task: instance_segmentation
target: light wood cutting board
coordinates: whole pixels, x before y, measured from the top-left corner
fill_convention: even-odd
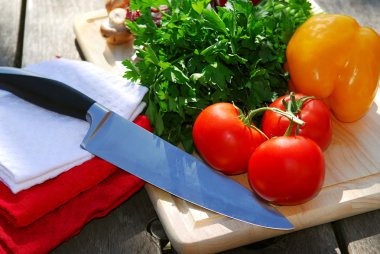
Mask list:
[[[323,188],[317,197],[311,201],[301,205],[289,207],[277,207],[277,209],[289,219],[298,230],[344,218],[380,208],[380,108],[380,93],[378,93],[374,104],[367,115],[362,119],[354,123],[340,123],[334,119],[333,124],[334,132],[331,144],[325,153],[326,159],[326,176]],[[153,186],[146,184],[146,189],[169,238],[176,251],[180,253],[214,253],[244,245],[290,232],[288,231],[268,229],[243,223],[203,209],[173,196]],[[99,32],[100,24],[108,17],[105,9],[78,16],[75,21],[74,28],[78,42],[87,60],[122,76],[125,70],[121,63],[123,59],[133,57],[133,43],[116,46],[108,45]],[[246,175],[232,177],[249,189]],[[321,11],[313,1],[315,13]]]

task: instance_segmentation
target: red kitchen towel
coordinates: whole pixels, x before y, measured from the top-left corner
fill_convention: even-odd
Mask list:
[[[13,225],[17,227],[27,226],[51,211],[62,205],[78,195],[82,192],[93,187],[105,179],[110,175],[116,171],[117,167],[96,157],[78,166],[73,168],[48,181],[17,193],[13,194],[9,188],[0,181],[0,214],[7,219]]]
[[[143,186],[143,182],[139,179],[121,170],[118,170],[105,180],[91,189],[84,192],[52,212],[47,214],[27,227],[17,228],[8,223],[6,219],[0,216],[0,253],[37,254],[48,252],[63,242],[76,234],[92,219],[107,215],[113,209],[118,206]]]
[[[117,167],[96,157],[88,161],[63,173],[58,176],[43,183],[32,187],[16,194],[12,193],[7,186],[0,182],[0,214],[7,219],[13,225],[17,227],[26,226],[67,202],[81,193],[93,187],[105,179],[110,175],[116,171]],[[149,120],[144,116],[140,115],[133,122],[150,131],[152,130]]]

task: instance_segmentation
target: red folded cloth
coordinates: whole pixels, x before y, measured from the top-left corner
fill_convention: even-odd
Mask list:
[[[90,220],[107,215],[110,211],[118,206],[143,186],[144,182],[136,177],[125,172],[98,158],[95,158],[52,179],[16,194],[12,193],[4,184],[0,183],[0,253],[46,253],[79,232]],[[147,130],[153,131],[149,121],[145,116],[138,116],[134,122]]]
[[[16,194],[13,194],[6,185],[0,182],[0,214],[9,220],[14,226],[19,227],[26,226],[53,210],[67,202],[81,193],[93,187],[105,179],[111,174],[116,171],[117,167],[98,158],[97,157],[69,170],[52,179]],[[149,131],[153,131],[149,121],[144,115],[140,115],[133,122]]]
[[[93,187],[105,179],[110,175],[117,170],[117,167],[96,157],[88,161],[63,173],[52,179],[16,194],[13,194],[7,186],[0,182],[0,214],[7,219],[12,224],[17,227],[26,226],[75,197],[82,192],[87,190]]]
[[[106,215],[113,209],[118,206],[143,186],[143,181],[121,170],[117,171],[101,183],[79,195],[62,206],[52,212],[47,214],[27,227],[19,228],[14,227],[5,219],[0,216],[0,253],[15,253],[22,254],[47,253],[64,241],[76,234],[91,220]]]

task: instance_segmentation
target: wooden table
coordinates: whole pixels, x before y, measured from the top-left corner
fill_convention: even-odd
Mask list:
[[[84,59],[76,42],[73,30],[74,15],[104,8],[104,0],[88,1],[83,0],[71,1],[47,0],[0,0],[1,9],[0,14],[0,65],[21,67],[59,56],[72,59]],[[56,248],[50,253],[176,253],[167,243],[167,239],[145,190],[143,188],[122,205],[103,218],[92,221],[76,236]],[[380,253],[380,210],[375,211],[303,230],[224,252],[229,254],[236,253],[358,253]],[[368,25],[380,32],[380,0],[314,0],[326,11],[332,13],[343,13],[353,16],[363,25]],[[373,200],[374,205],[379,205],[380,200]]]

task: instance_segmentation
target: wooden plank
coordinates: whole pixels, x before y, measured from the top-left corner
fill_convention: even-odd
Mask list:
[[[89,1],[64,1],[32,0],[28,0],[26,9],[25,26],[24,40],[23,61],[22,66],[28,65],[42,61],[52,59],[58,56],[71,59],[82,59],[75,43],[75,35],[73,32],[73,26],[76,15],[86,12],[104,7],[105,0]]]
[[[55,249],[52,253],[159,253],[159,244],[157,240],[152,238],[146,231],[146,227],[150,220],[157,216],[144,188],[122,205],[104,218],[98,219],[91,222],[85,226],[81,233],[71,239]],[[22,67],[24,66],[46,60],[52,59],[59,55],[66,58],[80,60],[81,56],[75,43],[76,38],[73,29],[74,20],[76,15],[104,7],[105,1],[103,0],[92,1],[82,0],[63,1],[55,0],[28,0],[26,10],[25,30]]]
[[[338,236],[339,243],[342,249],[342,253],[359,254],[363,253],[370,254],[375,254],[380,253],[380,210],[376,211],[359,215],[335,222],[333,224],[334,229]],[[376,200],[373,202],[379,202]]]
[[[21,0],[15,0],[11,2],[7,0],[0,0],[0,6],[7,8],[1,8],[0,13],[0,36],[1,40],[0,47],[0,66],[17,66],[18,64],[16,57],[17,56],[18,42],[20,22],[21,6]]]
[[[74,29],[78,43],[83,53],[86,60],[95,64],[105,69],[107,69],[119,75],[123,75],[125,71],[125,68],[121,62],[127,58],[132,58],[134,54],[133,46],[133,42],[131,41],[125,44],[119,45],[114,45],[108,44],[99,31],[102,22],[108,19],[107,12],[104,8],[102,9],[85,13],[76,17],[74,25]]]

